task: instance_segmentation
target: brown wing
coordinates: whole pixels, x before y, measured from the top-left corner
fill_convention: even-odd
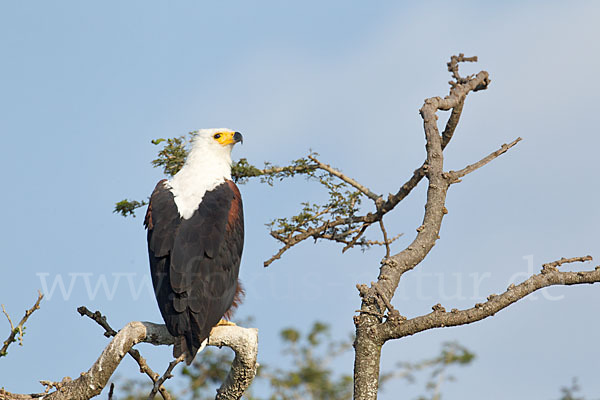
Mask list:
[[[233,182],[228,181],[205,194],[198,208],[189,219],[183,219],[179,216],[172,193],[159,182],[151,198],[146,224],[148,228],[148,244],[153,284],[161,313],[171,334],[181,338],[181,342],[173,348],[175,358],[185,352],[187,361],[191,362],[198,349],[211,330],[231,307],[238,287],[238,278],[243,242],[243,213],[240,193]]]

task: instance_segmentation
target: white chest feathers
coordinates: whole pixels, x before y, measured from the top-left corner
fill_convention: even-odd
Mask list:
[[[212,190],[225,181],[225,177],[219,180],[215,180],[209,184],[201,185],[196,185],[188,186],[188,183],[183,180],[174,181],[175,179],[164,183],[167,188],[173,193],[175,203],[177,207],[180,216],[184,219],[190,219],[199,206],[205,194],[205,193]]]
[[[220,154],[202,153],[192,150],[185,164],[182,168],[172,179],[165,182],[165,186],[173,193],[175,202],[179,213],[182,218],[187,219],[191,218],[194,213],[198,208],[206,192],[213,190],[227,179],[231,179],[231,159],[229,155],[230,149],[226,155]]]

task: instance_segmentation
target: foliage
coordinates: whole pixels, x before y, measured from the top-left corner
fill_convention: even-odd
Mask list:
[[[576,378],[573,378],[570,386],[568,387],[562,387],[561,390],[562,395],[559,400],[584,400],[584,397],[578,397],[576,396],[576,392],[580,392],[581,388]]]
[[[268,394],[264,397],[257,397],[247,393],[246,398],[250,400],[269,399],[289,400],[293,399],[346,400],[351,398],[352,388],[352,378],[348,375],[336,376],[330,366],[332,360],[350,348],[350,341],[336,341],[331,339],[328,326],[317,321],[306,335],[293,328],[288,328],[281,331],[280,335],[283,343],[282,356],[291,362],[286,369],[279,366],[275,368],[261,363],[255,382],[263,382],[268,384]],[[233,356],[231,351],[213,351],[207,348],[199,355],[191,366],[184,368],[182,374],[187,380],[187,384],[181,396],[194,399],[202,400],[214,398],[214,391],[224,379],[226,375]]]
[[[186,146],[188,146],[195,132],[190,132],[187,137],[185,136],[181,136],[173,138],[163,139],[163,138],[152,140],[152,144],[157,145],[163,142],[166,142],[161,150],[160,150],[156,159],[152,160],[151,164],[155,167],[162,167],[164,174],[170,177],[174,176],[182,167],[187,157],[188,151]]]
[[[415,373],[427,370],[431,370],[425,384],[425,394],[418,397],[417,400],[437,400],[441,399],[441,387],[444,382],[455,380],[454,376],[448,374],[448,369],[453,366],[465,366],[470,364],[475,358],[475,354],[471,352],[466,348],[455,342],[447,342],[442,345],[441,353],[438,356],[413,363],[403,362],[398,364],[400,372],[382,374],[380,382],[384,382],[390,379],[398,377],[403,378],[410,382],[415,382],[416,378]]]
[[[304,333],[295,328],[285,328],[279,332],[282,343],[281,356],[276,367],[262,363],[252,386],[264,388],[265,394],[254,395],[252,389],[243,396],[247,400],[348,400],[352,398],[352,375],[336,373],[332,366],[333,362],[341,356],[351,350],[353,337],[338,341],[332,337],[328,324],[316,321],[308,332]],[[380,389],[394,379],[405,379],[410,382],[417,382],[419,373],[428,375],[424,390],[426,394],[417,398],[421,400],[439,400],[443,382],[455,380],[447,371],[453,366],[465,366],[470,364],[475,357],[473,353],[458,343],[444,343],[438,356],[413,363],[398,363],[398,371],[381,374]],[[182,368],[180,377],[184,379],[184,387],[177,394],[171,394],[174,399],[208,400],[214,398],[216,388],[223,382],[233,359],[233,352],[228,349],[215,350],[208,347],[198,355],[191,366]],[[147,398],[149,383],[145,380],[127,380],[117,384],[117,391],[121,392],[120,398],[126,400],[139,400]],[[565,398],[560,400],[582,400],[574,397]]]
[[[146,201],[141,201],[124,199],[124,200],[117,202],[115,206],[114,213],[118,213],[124,217],[131,216],[135,217],[135,210],[148,204]]]
[[[16,327],[10,332],[14,334],[14,336],[11,341],[10,337],[5,343],[6,344],[14,343],[18,341],[19,341],[19,346],[23,346],[23,337],[25,334],[26,327],[24,326],[18,326],[20,327]],[[5,357],[9,353],[5,350],[6,351],[0,351],[0,357]]]
[[[321,239],[336,241],[346,245],[345,249],[357,245],[364,249],[373,244],[382,244],[366,239],[363,235],[365,229],[364,218],[355,218],[365,194],[359,190],[355,190],[350,184],[323,167],[315,158],[318,154],[311,151],[307,156],[292,161],[287,165],[281,167],[266,161],[262,169],[251,164],[245,157],[232,164],[232,179],[239,184],[247,183],[250,178],[259,178],[261,183],[265,183],[271,186],[277,181],[302,175],[308,180],[319,184],[328,192],[328,198],[320,204],[306,201],[300,203],[301,209],[296,215],[275,219],[266,224],[272,237],[283,243],[286,249],[301,241],[308,234],[316,240]],[[150,163],[156,168],[161,168],[167,177],[172,177],[182,168],[189,152],[189,147],[196,132],[190,132],[186,135],[167,139],[163,138],[152,140],[152,144],[162,146],[158,152],[157,157]],[[126,217],[135,215],[136,210],[148,204],[146,200],[142,201],[125,199],[115,204],[114,212]],[[268,263],[279,257],[277,256],[268,261]],[[347,221],[340,225],[339,220]]]
[[[268,392],[265,397],[246,393],[244,397],[248,400],[290,400],[294,399],[333,400],[347,400],[352,398],[352,379],[350,375],[336,375],[330,365],[332,360],[351,348],[351,339],[336,341],[331,338],[329,326],[320,322],[315,322],[309,332],[304,334],[294,328],[288,328],[281,331],[280,335],[283,343],[282,356],[291,362],[287,368],[279,366],[275,368],[264,364],[260,366],[254,382],[265,382]],[[228,349],[215,350],[208,347],[197,356],[191,366],[182,368],[181,376],[185,382],[185,387],[172,397],[176,399],[186,399],[203,400],[214,399],[215,390],[223,381],[229,370],[234,353]],[[119,398],[127,400],[139,400],[147,398],[149,383],[145,380],[126,380],[117,384],[117,391],[121,392]]]
[[[288,328],[281,331],[280,335],[284,344],[283,355],[291,358],[292,364],[291,369],[263,367],[259,375],[259,379],[266,379],[270,386],[271,395],[267,396],[269,400],[315,399],[324,400],[346,400],[352,398],[352,376],[343,374],[336,377],[330,365],[332,360],[350,349],[352,344],[350,340],[333,340],[330,335],[329,326],[320,322],[315,322],[309,332],[304,335],[299,331],[293,328]]]

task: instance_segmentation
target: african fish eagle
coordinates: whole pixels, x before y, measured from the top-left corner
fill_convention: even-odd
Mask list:
[[[240,301],[243,291],[238,281],[238,276],[244,236],[242,201],[239,190],[231,178],[231,152],[234,145],[243,139],[241,133],[226,129],[202,129],[194,136],[188,157],[180,171],[169,180],[161,180],[152,193],[145,218],[152,281],[160,311],[169,331],[175,338],[173,354],[176,358],[184,354],[188,366],[198,351],[203,348],[212,328],[219,323],[223,316],[229,317]]]

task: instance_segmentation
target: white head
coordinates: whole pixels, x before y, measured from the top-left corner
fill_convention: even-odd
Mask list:
[[[222,158],[226,160],[231,164],[231,152],[234,145],[239,142],[244,141],[241,133],[224,128],[215,128],[211,129],[202,129],[197,131],[192,140],[192,146],[189,157],[194,157],[201,154],[208,157]]]
[[[193,138],[190,152],[182,169],[167,183],[175,197],[175,201],[181,216],[186,219],[191,217],[201,201],[206,191],[212,190],[227,179],[231,179],[231,152],[234,145],[243,140],[241,133],[223,128],[203,129],[198,131]]]

